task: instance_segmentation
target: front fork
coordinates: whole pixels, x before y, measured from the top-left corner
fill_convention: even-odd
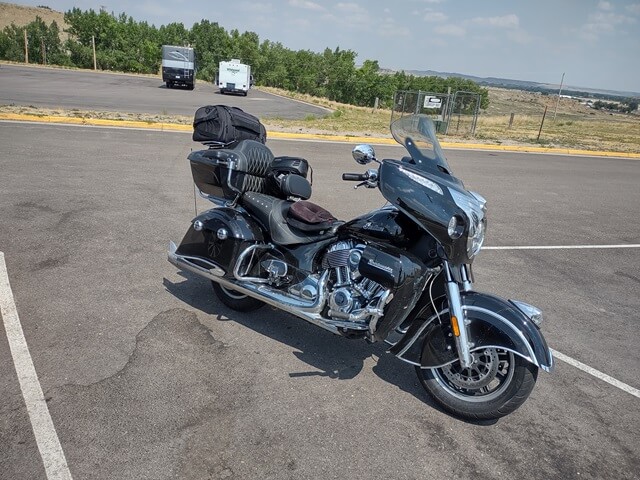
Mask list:
[[[460,292],[461,288],[465,291],[471,290],[472,280],[468,265],[463,265],[459,267],[452,267],[449,262],[443,260],[443,267],[445,278],[445,286],[448,302],[452,329],[455,339],[458,356],[462,367],[467,369],[472,363],[472,359],[470,349],[472,346],[469,341],[467,325],[468,325],[462,305],[462,301]],[[455,273],[452,268],[460,268]]]

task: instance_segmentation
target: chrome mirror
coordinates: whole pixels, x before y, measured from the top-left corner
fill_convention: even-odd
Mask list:
[[[365,165],[371,162],[376,160],[375,156],[375,152],[372,146],[367,144],[363,144],[355,146],[352,152],[353,157],[358,164]]]

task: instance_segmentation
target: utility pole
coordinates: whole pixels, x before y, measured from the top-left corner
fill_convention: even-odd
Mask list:
[[[563,81],[564,79],[565,73],[563,72],[560,86],[554,112],[553,119],[555,122],[558,106],[560,97],[563,85]]]
[[[24,32],[24,36],[25,54],[25,63],[29,64],[28,53],[28,45],[27,30],[25,26]]]
[[[92,36],[92,41],[93,57],[94,71],[97,70],[96,54],[95,41],[95,36]]]
[[[45,65],[46,65],[47,61],[46,56],[46,48],[44,38],[41,38],[41,46],[42,64]]]

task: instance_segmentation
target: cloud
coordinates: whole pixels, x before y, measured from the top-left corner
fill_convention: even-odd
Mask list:
[[[598,3],[598,8],[599,10],[608,11],[612,11],[613,9],[613,7],[610,2],[602,0]]]
[[[466,33],[465,28],[457,25],[450,24],[446,24],[435,27],[434,31],[438,34],[442,35],[458,37],[464,37]]]
[[[444,22],[448,19],[447,15],[441,12],[428,12],[423,16],[424,21],[431,23],[437,23]]]
[[[338,12],[337,17],[340,23],[352,27],[369,28],[374,23],[369,15],[369,11],[356,3],[350,2],[342,3],[336,3],[335,10]]]
[[[289,0],[289,6],[310,10],[315,11],[325,11],[324,7],[316,3],[309,0]]]
[[[519,17],[514,14],[508,14],[508,15],[492,17],[477,17],[470,20],[470,23],[483,26],[503,28],[519,28]]]
[[[527,44],[532,44],[536,38],[524,30],[519,28],[511,30],[507,33],[507,37],[514,42],[522,45]]]
[[[383,20],[380,23],[374,30],[379,36],[386,37],[406,37],[410,36],[411,32],[409,28],[403,26],[398,24],[393,18],[388,17]]]
[[[609,34],[618,31],[621,26],[637,23],[636,19],[623,15],[616,14],[612,12],[598,11],[597,12],[590,14],[586,23],[580,28],[579,35],[582,39],[590,41],[595,41],[603,34]]]
[[[362,7],[358,4],[356,3],[351,2],[347,3],[339,3],[336,5],[336,9],[342,11],[340,12],[349,13],[356,13],[360,14],[366,12],[367,10]]]
[[[640,14],[640,3],[635,3],[637,4],[631,4],[626,6],[626,10],[633,14]]]
[[[247,1],[243,1],[238,4],[239,9],[244,11],[256,13],[273,13],[274,11],[273,5],[270,3],[261,4],[257,4],[253,2]]]

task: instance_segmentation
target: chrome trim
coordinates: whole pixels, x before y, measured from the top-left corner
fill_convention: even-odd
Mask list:
[[[379,319],[384,315],[384,308],[388,301],[388,298],[391,293],[390,289],[387,289],[381,296],[378,302],[378,306],[371,319],[369,323],[369,330],[371,334],[375,333]]]
[[[553,368],[553,357],[551,357],[551,364],[547,367],[540,365],[534,352],[526,338],[512,323],[502,316],[490,310],[481,307],[469,306],[465,306],[464,311],[475,311],[485,313],[497,319],[508,326],[513,331],[514,331],[526,346],[529,356],[526,356],[519,352],[507,348],[503,346],[495,346],[495,348],[511,351],[545,371],[550,372]],[[415,343],[427,326],[441,315],[449,312],[448,307],[433,315],[426,320],[410,341],[396,356],[400,359],[408,363],[413,363],[401,358]],[[477,347],[479,348],[487,348],[486,347]],[[472,348],[470,351],[474,351]]]
[[[196,189],[198,192],[199,196],[209,201],[219,207],[223,207],[226,206],[227,200],[222,198],[206,194],[196,187]]]
[[[358,164],[365,165],[371,162],[376,160],[374,148],[368,144],[361,144],[354,147],[352,151],[352,156]]]
[[[517,308],[538,327],[540,327],[543,321],[543,316],[542,311],[538,308],[534,306],[518,300],[509,299],[509,302],[513,304]]]
[[[250,246],[238,256],[238,258],[234,267],[233,274],[236,280],[243,281],[247,281],[251,282],[264,284],[269,282],[269,279],[262,278],[258,277],[249,277],[245,276],[240,273],[240,269],[245,259],[249,253],[253,254],[254,250],[263,249],[271,249],[273,246],[270,244],[258,244]]]
[[[468,265],[464,264],[460,266],[460,270],[462,282],[463,291],[468,292],[472,290],[472,282],[470,279],[468,271]]]
[[[176,248],[174,243],[170,241],[169,253],[168,257],[170,262],[181,269],[188,270],[210,280],[216,282],[225,287],[258,299],[266,303],[307,321],[333,333],[339,334],[341,329],[359,330],[363,331],[368,329],[367,324],[344,321],[332,321],[321,316],[320,312],[324,309],[327,299],[326,293],[329,274],[328,270],[323,273],[319,280],[319,293],[315,301],[305,302],[296,297],[263,284],[255,284],[243,281],[233,280],[226,277],[216,276],[213,272],[194,263],[193,260],[202,261],[199,257],[195,258],[176,254]]]
[[[415,182],[429,189],[438,194],[443,195],[443,191],[440,185],[434,182],[423,176],[413,172],[400,166],[397,170],[402,173]]]
[[[175,243],[171,241],[169,244],[168,258],[169,262],[180,268],[183,268],[180,264],[180,259],[186,261],[184,268],[198,274],[203,274],[206,272],[216,277],[221,277],[225,275],[225,271],[217,264],[201,257],[179,255],[176,253],[177,247]],[[209,270],[193,262],[202,263],[210,267]]]
[[[451,275],[449,262],[443,261],[444,272],[446,276],[445,287],[451,313],[457,318],[459,332],[459,336],[455,337],[456,347],[461,364],[464,368],[472,365],[472,359],[469,350],[470,348],[467,329],[466,317],[462,307],[462,299],[460,293],[460,288]]]

